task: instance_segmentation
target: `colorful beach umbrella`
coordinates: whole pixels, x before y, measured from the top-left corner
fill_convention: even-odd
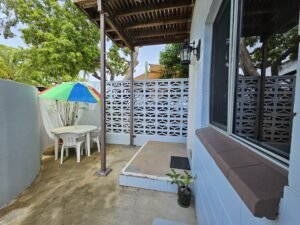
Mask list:
[[[100,95],[95,89],[90,86],[77,82],[69,82],[67,83],[63,83],[52,87],[47,89],[39,94],[40,97],[47,99],[60,100],[77,102],[96,103],[100,103]]]

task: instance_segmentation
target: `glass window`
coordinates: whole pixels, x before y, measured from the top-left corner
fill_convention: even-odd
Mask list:
[[[298,37],[299,17],[299,5],[298,0],[276,1],[272,1],[272,4],[266,4],[267,1],[256,1],[244,0],[242,3],[241,26],[238,55],[239,65],[237,69],[235,93],[235,100],[234,133],[286,159],[289,158],[293,117],[293,110],[295,93],[296,71],[298,60],[298,51],[299,41]]]

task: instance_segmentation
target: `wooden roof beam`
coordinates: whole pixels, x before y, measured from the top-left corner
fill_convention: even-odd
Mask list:
[[[112,28],[107,28],[106,31],[108,33],[115,32]]]
[[[189,34],[189,31],[185,30],[187,31],[182,31],[178,30],[180,31],[164,32],[159,32],[161,33],[157,32],[153,33],[151,31],[147,34],[142,34],[134,35],[134,39],[148,38],[157,37],[168,35],[174,35],[172,36],[182,35]]]
[[[171,38],[167,39],[163,39],[151,40],[144,41],[133,42],[134,46],[141,46],[154,45],[163,44],[176,43],[180,43],[184,41],[186,39],[184,38]]]
[[[125,45],[130,48],[132,48],[132,45],[126,36],[123,32],[118,26],[116,22],[112,17],[108,15],[107,17],[106,24],[107,27],[106,32],[109,37],[114,41],[114,37],[113,39],[111,33],[114,33],[119,37],[117,38],[121,40],[118,40],[116,44],[123,47]],[[97,0],[93,0],[89,1],[85,0],[73,0],[77,5],[81,5],[80,9],[81,8],[84,12],[87,12],[83,9],[82,4],[85,2],[96,2],[96,7],[97,5]],[[98,17],[91,18],[91,20],[97,23],[100,23],[100,16],[96,16]],[[120,44],[121,42],[125,44]]]
[[[187,1],[180,0],[176,0],[178,1],[174,1],[157,4],[159,3],[156,3],[148,4],[134,7],[126,10],[122,10],[116,13],[115,14],[116,17],[125,17],[140,14],[146,13],[159,11],[160,10],[169,10],[173,9],[182,8],[193,7],[194,5],[192,0],[185,0]]]
[[[141,35],[146,35],[150,34],[150,33],[154,35],[157,34],[167,33],[182,32],[190,32],[189,26],[188,25],[184,25],[180,24],[182,26],[177,26],[170,28],[165,29],[163,28],[159,28],[148,30],[142,30],[135,32],[131,32],[130,35],[134,35],[138,36]]]
[[[137,23],[130,25],[122,25],[122,27],[128,30],[131,29],[137,29],[141,28],[152,27],[164,25],[175,24],[187,23],[191,22],[191,18],[177,18],[179,19],[173,18],[175,19],[167,19],[161,20],[161,21],[157,19],[154,21],[148,21]]]
[[[97,3],[95,2],[92,2],[88,3],[83,3],[81,7],[84,9],[90,8],[97,7]]]
[[[73,0],[73,4],[74,3],[81,6],[83,8],[89,8],[88,6],[90,5],[97,6],[97,0]]]
[[[84,3],[87,2],[97,2],[97,0],[73,0],[73,3],[78,4]]]
[[[107,23],[115,32],[122,40],[125,44],[127,47],[132,48],[134,47],[127,37],[122,30],[117,24],[113,17],[109,16],[107,16]]]
[[[121,39],[123,44],[122,45],[115,43],[120,46],[118,47],[124,47],[124,45],[129,48],[131,49],[134,47],[129,38],[126,34],[123,29],[124,28],[119,26],[122,26],[116,21],[114,16],[112,16],[113,14],[109,8],[108,8],[106,4],[104,4],[105,8],[105,10],[107,13],[107,21],[106,19],[107,25],[114,31],[110,31],[113,32],[117,35],[119,39]],[[115,41],[119,43],[122,42],[120,41]],[[98,1],[100,0],[96,0]],[[107,3],[106,1],[105,3]],[[110,34],[111,36],[111,33]]]

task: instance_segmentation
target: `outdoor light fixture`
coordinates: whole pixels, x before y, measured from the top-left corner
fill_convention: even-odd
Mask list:
[[[196,57],[198,61],[200,58],[200,52],[201,42],[200,38],[196,47],[195,46],[195,41],[191,43],[187,39],[183,44],[183,46],[181,52],[180,51],[181,64],[185,65],[189,65],[191,60],[191,56],[192,52]]]

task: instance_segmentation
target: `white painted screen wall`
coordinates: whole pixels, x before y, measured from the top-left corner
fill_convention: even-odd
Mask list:
[[[187,133],[188,111],[188,92],[189,84],[188,79],[159,79],[157,80],[134,81],[134,144],[140,146],[144,144],[147,140],[156,141],[186,143]],[[107,142],[111,144],[129,144],[130,120],[130,81],[112,81],[107,83],[106,91],[107,97],[106,104]],[[100,114],[96,113],[93,115],[89,112],[90,122]],[[91,85],[98,90],[100,86],[99,82],[95,82]],[[83,114],[83,119],[87,116]]]
[[[300,225],[300,216],[299,212],[300,200],[300,153],[299,149],[300,143],[300,89],[299,62],[298,69],[296,87],[296,94],[294,111],[296,115],[294,119],[289,171],[289,184],[284,191],[284,196],[280,203],[280,209],[278,217],[275,221],[254,217],[213,160],[204,147],[195,135],[195,129],[209,126],[209,95],[210,63],[212,43],[212,24],[222,2],[222,0],[198,0],[195,5],[192,24],[190,41],[196,41],[200,38],[202,42],[201,51],[201,59],[197,61],[193,59],[190,68],[190,96],[191,104],[189,104],[188,147],[192,152],[192,169],[197,178],[195,185],[196,205],[197,216],[199,224],[204,225]],[[237,0],[231,0],[233,6]],[[233,42],[236,37],[231,37]]]

